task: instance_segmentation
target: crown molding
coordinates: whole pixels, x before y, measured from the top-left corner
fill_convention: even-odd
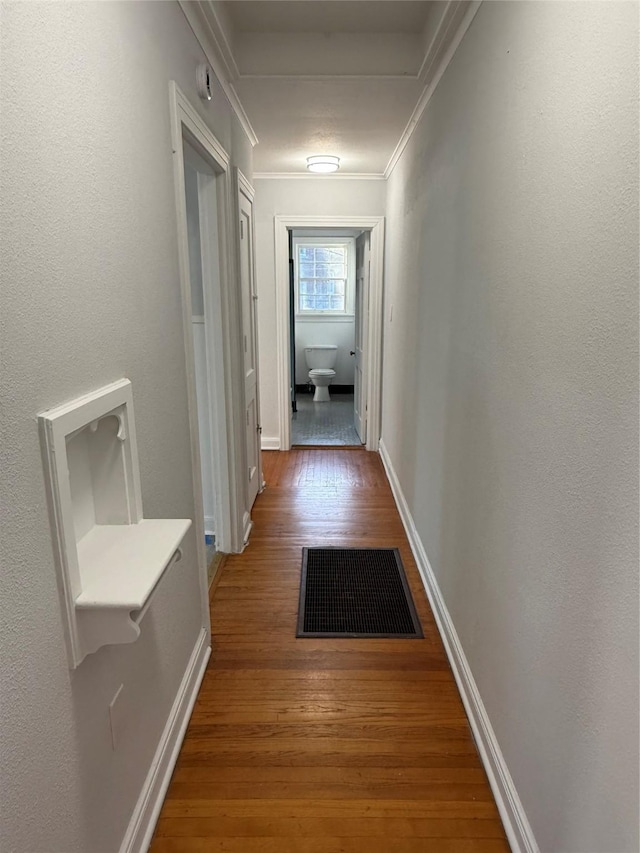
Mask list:
[[[341,180],[378,180],[383,181],[386,179],[384,173],[353,173],[331,174],[325,175],[319,174],[296,172],[253,172],[253,180],[289,180],[289,179],[322,181]]]
[[[209,27],[221,58],[225,64],[227,71],[228,79],[231,81],[237,80],[240,75],[231,42],[228,36],[228,31],[227,27],[230,26],[230,22],[225,22],[221,7],[221,3],[214,0],[205,0],[198,5],[205,6],[208,10],[209,14],[204,14],[205,19],[208,21]]]
[[[418,74],[391,74],[387,73],[381,74],[361,74],[353,73],[337,74],[329,73],[323,74],[319,73],[315,74],[246,74],[240,73],[238,80],[242,81],[256,79],[275,79],[318,80],[337,79],[342,80],[347,79],[351,80],[370,79],[379,80],[390,79],[413,80],[419,80]]]
[[[481,5],[482,0],[450,0],[447,10],[443,14],[424,61],[423,68],[426,75],[425,86],[418,102],[384,171],[384,178],[388,179],[399,160],[418,124],[438,84]],[[434,68],[433,74],[428,73]]]
[[[435,8],[441,10],[440,18],[428,46],[425,51],[417,76],[425,85],[427,83],[428,73],[439,47],[443,42],[452,18],[460,7],[467,4],[462,0],[446,0],[446,2],[436,4]]]
[[[206,5],[211,13],[211,17],[203,11],[203,4],[191,0],[178,0],[179,5],[183,12],[194,34],[214,72],[229,102],[252,146],[258,144],[258,138],[253,128],[231,81],[234,77],[234,69],[237,70],[230,47],[219,21],[215,8],[211,2]]]

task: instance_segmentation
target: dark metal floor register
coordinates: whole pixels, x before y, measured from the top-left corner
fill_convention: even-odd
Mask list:
[[[367,549],[359,548],[303,548],[302,572],[297,631],[297,637],[402,638],[422,638],[423,634],[408,584],[398,548]]]

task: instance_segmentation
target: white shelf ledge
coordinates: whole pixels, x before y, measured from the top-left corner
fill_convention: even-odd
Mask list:
[[[83,592],[75,599],[75,606],[80,609],[103,608],[117,608],[129,611],[139,610],[144,607],[165,570],[174,557],[191,524],[189,519],[144,519],[136,524],[126,525],[95,525],[78,544],[78,558]]]
[[[45,470],[51,505],[57,571],[58,569],[70,664],[75,669],[86,657],[106,645],[133,643],[140,635],[140,625],[160,580],[172,564],[181,558],[180,546],[191,525],[189,519],[144,519],[143,512],[131,383],[127,378],[116,382],[41,414],[39,418],[45,456]]]

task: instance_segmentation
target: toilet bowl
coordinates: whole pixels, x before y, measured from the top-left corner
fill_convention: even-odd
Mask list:
[[[330,401],[329,386],[335,377],[336,373],[334,369],[316,368],[309,371],[309,379],[315,387],[313,402],[326,402]]]
[[[337,345],[316,345],[305,348],[305,357],[307,364],[310,369],[308,374],[310,382],[315,386],[313,402],[330,402],[329,387],[337,372],[333,368],[337,359]]]

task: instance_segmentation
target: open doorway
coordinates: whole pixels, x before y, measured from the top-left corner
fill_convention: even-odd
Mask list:
[[[279,421],[279,448],[287,451],[293,444],[363,446],[368,450],[377,450],[379,445],[384,217],[326,217],[277,215],[274,221],[275,226]],[[310,372],[318,368],[307,362],[305,351],[314,347],[336,347],[334,367],[323,366],[322,352],[312,354],[320,357],[319,368],[330,371],[329,378],[314,382]],[[350,274],[340,267],[340,243],[345,243],[352,242]],[[316,420],[327,420],[322,430],[305,424],[304,409],[310,407],[316,412]],[[341,417],[337,407],[321,401],[323,383],[327,386],[330,401],[344,404]],[[328,343],[331,325],[334,343]]]
[[[234,277],[233,219],[229,157],[176,84],[172,82],[170,89],[172,140],[180,274],[180,288],[185,348],[186,383],[194,505],[193,517],[201,582],[203,627],[209,631],[208,590],[208,569],[215,569],[215,552],[236,553],[242,551],[245,513],[244,447],[236,437],[243,422],[240,355],[242,319]]]
[[[215,170],[185,139],[183,147],[185,196],[189,258],[193,360],[195,371],[195,392],[197,408],[202,500],[202,518],[209,580],[215,571],[216,557],[220,547],[222,521],[216,505],[221,497],[217,492],[215,481],[216,453],[215,447],[216,423],[219,419],[217,408],[221,403],[216,392],[216,372],[213,367],[219,334],[214,317],[220,313],[216,305],[220,291],[219,235],[217,219],[218,205]],[[207,234],[201,233],[206,220]]]
[[[362,380],[363,357],[365,348],[363,332],[367,317],[369,276],[368,263],[369,231],[341,228],[323,229],[299,228],[289,230],[291,282],[290,280],[291,324],[290,334],[292,375],[296,378],[292,386],[291,442],[293,446],[360,446],[366,442],[366,387]]]

